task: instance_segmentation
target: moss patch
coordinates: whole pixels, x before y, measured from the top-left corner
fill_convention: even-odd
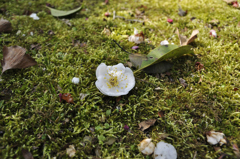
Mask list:
[[[181,17],[177,14],[177,1],[143,0],[139,2],[123,0],[118,2],[111,1],[107,6],[98,1],[84,2],[77,0],[48,0],[47,2],[59,9],[65,10],[74,9],[83,3],[86,9],[65,18],[69,19],[72,26],[68,26],[59,18],[52,17],[45,6],[46,1],[7,0],[0,3],[0,17],[7,19],[12,23],[13,29],[11,33],[0,34],[0,59],[2,59],[2,49],[4,45],[9,46],[18,45],[26,48],[31,56],[38,62],[37,66],[21,70],[9,70],[4,73],[0,85],[0,153],[3,158],[20,158],[22,148],[28,149],[36,158],[53,158],[67,158],[66,149],[69,145],[74,145],[76,150],[76,158],[86,158],[99,154],[103,158],[147,158],[138,151],[137,144],[146,137],[152,137],[154,144],[160,141],[163,133],[170,134],[164,140],[176,147],[179,158],[193,158],[196,153],[196,158],[216,158],[220,155],[207,143],[205,133],[211,130],[222,131],[230,142],[229,144],[222,146],[222,152],[235,156],[231,147],[231,143],[240,144],[240,102],[239,90],[233,88],[240,89],[239,42],[240,28],[236,26],[240,20],[240,11],[220,0],[216,1],[212,0],[192,1],[182,0],[181,5],[184,10],[188,10],[187,16]],[[196,56],[186,56],[172,60],[174,65],[170,76],[161,76],[139,73],[134,76],[148,82],[137,80],[135,88],[127,95],[121,97],[120,101],[116,101],[116,98],[105,96],[99,92],[95,85],[96,78],[95,73],[97,67],[101,62],[111,66],[121,62],[125,64],[129,59],[127,53],[123,51],[114,43],[112,39],[116,40],[121,46],[129,52],[148,54],[151,49],[159,45],[161,41],[166,39],[171,43],[180,44],[175,32],[177,27],[182,34],[189,36],[194,29],[198,29],[200,32],[193,45]],[[117,15],[135,19],[134,14],[136,8],[144,12],[146,20],[144,24],[128,22],[120,19],[105,18],[104,13],[108,11],[112,13],[115,9]],[[143,32],[150,43],[140,44],[140,49],[136,51],[130,49],[135,44],[128,42],[125,36],[133,34],[134,27]],[[153,118],[157,119],[156,124],[143,133],[138,128],[138,122]],[[58,93],[71,93],[75,104],[59,103]],[[199,72],[194,69],[196,61],[204,64],[205,70]],[[113,31],[111,38],[101,33],[105,27],[109,28]],[[32,12],[37,12],[41,20],[35,21],[28,16]],[[218,38],[210,38],[209,32],[212,28],[217,30]],[[221,23],[217,26],[210,26],[209,21],[217,18]],[[78,77],[80,81],[79,85],[74,85],[71,81],[73,77]],[[188,85],[185,89],[179,82],[179,78],[183,78]],[[113,136],[116,140],[111,146],[105,143]],[[158,111],[165,111],[165,118],[159,118]],[[161,87],[162,91],[154,91],[155,87],[149,83]],[[87,94],[86,98],[80,100],[79,93]],[[124,131],[124,125],[129,125],[131,132]],[[32,48],[33,44],[37,44],[42,47],[37,49]],[[167,18],[173,19],[173,24],[167,23]],[[191,21],[192,16],[197,18]],[[72,45],[79,42],[78,46]],[[147,8],[141,8],[141,4]],[[202,82],[198,83],[201,77]]]

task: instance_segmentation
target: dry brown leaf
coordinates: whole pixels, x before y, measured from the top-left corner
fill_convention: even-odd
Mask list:
[[[74,104],[73,99],[70,93],[64,93],[60,98],[65,101],[69,103],[70,103]]]
[[[176,33],[178,36],[180,41],[180,45],[182,46],[187,45],[194,41],[197,37],[197,35],[199,32],[199,30],[193,30],[192,34],[191,34],[190,38],[187,38],[187,37],[180,34],[179,35],[179,31],[177,28]]]
[[[195,68],[197,71],[204,70],[204,65],[199,62],[196,62],[195,64]]]
[[[143,131],[147,129],[151,126],[154,125],[155,121],[156,123],[156,119],[150,119],[145,121],[144,121],[140,123],[139,124],[139,129],[141,129]]]
[[[24,158],[25,159],[34,159],[32,153],[31,155],[31,151],[30,153],[27,149],[22,149],[22,154]]]
[[[0,18],[0,33],[5,32],[11,32],[12,28],[11,23],[9,21],[2,18],[1,20]]]
[[[8,47],[4,46],[3,51],[3,60],[1,61],[2,67],[3,68],[2,73],[9,69],[20,69],[25,68],[36,65],[37,63],[30,55],[26,54],[26,49],[19,46],[14,46]]]

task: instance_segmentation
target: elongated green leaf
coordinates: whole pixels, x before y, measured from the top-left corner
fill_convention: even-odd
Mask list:
[[[133,65],[135,67],[139,69],[141,66],[143,60],[147,60],[147,56],[142,54],[129,54],[129,58]]]
[[[142,61],[141,66],[135,73],[150,66],[165,60],[171,58],[176,58],[181,56],[185,54],[193,54],[193,51],[191,50],[191,46],[188,45],[179,47],[176,45],[166,45],[164,46],[160,46],[151,51],[147,56],[147,59]]]
[[[79,7],[75,9],[67,11],[64,11],[51,8],[46,6],[49,10],[50,8],[51,14],[52,15],[56,17],[66,16],[74,13],[82,9],[82,6]]]

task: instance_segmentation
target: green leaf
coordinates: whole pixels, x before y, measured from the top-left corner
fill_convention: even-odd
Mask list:
[[[66,16],[74,13],[82,9],[82,6],[79,7],[75,9],[67,11],[64,11],[51,8],[46,6],[49,10],[50,8],[51,14],[52,15],[56,17]]]
[[[175,58],[179,57],[185,54],[193,54],[193,51],[191,50],[191,46],[188,45],[179,47],[176,45],[163,45],[165,46],[160,46],[151,51],[146,57],[147,58],[146,60],[142,60],[141,66],[138,70],[133,73],[135,73],[146,68],[151,66],[160,62],[174,57]],[[157,69],[155,68],[159,66],[157,65],[156,65],[152,68]],[[167,66],[170,67],[170,66],[171,65]],[[154,70],[153,72],[155,72]]]

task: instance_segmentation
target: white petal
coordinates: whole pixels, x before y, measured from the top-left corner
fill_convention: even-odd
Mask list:
[[[35,20],[39,20],[40,19],[37,15],[36,13],[33,13],[29,16]]]
[[[79,78],[75,77],[72,79],[72,83],[77,84],[79,84]]]
[[[160,45],[169,45],[169,42],[166,40],[165,40],[161,42]]]
[[[102,63],[97,67],[96,74],[97,79],[101,77],[101,76],[105,76],[107,73],[107,67],[105,63]]]
[[[138,31],[135,27],[134,30],[134,35],[138,34]]]
[[[118,64],[113,66],[113,70],[117,69],[117,71],[123,71],[124,73],[125,69],[125,66],[121,63]]]

